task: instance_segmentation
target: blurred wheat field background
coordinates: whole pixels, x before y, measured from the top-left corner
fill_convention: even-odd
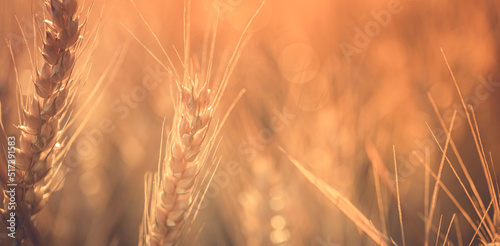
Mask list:
[[[212,135],[228,112],[227,119],[214,140],[214,150],[197,177],[211,180],[202,198],[194,201],[197,217],[187,225],[177,245],[378,245],[337,205],[319,191],[321,183],[312,184],[296,166],[297,162],[352,203],[371,223],[388,245],[498,245],[500,238],[495,232],[500,228],[497,177],[500,130],[500,91],[500,3],[492,0],[468,1],[427,0],[423,1],[390,0],[356,1],[295,1],[267,0],[257,14],[261,1],[225,0],[191,0],[190,5],[190,68],[204,80],[215,22],[217,26],[213,57],[212,76],[208,79],[212,97],[221,85],[221,79],[242,34],[242,45],[226,88],[212,117],[207,132]],[[96,1],[78,1],[79,24],[86,23],[80,34],[89,45],[79,47],[74,69],[81,73],[74,109],[77,113],[67,116],[77,122],[67,128],[65,137],[75,137],[62,164],[66,172],[64,181],[50,197],[42,210],[32,219],[43,245],[138,245],[145,204],[145,174],[157,171],[160,159],[170,152],[165,147],[168,131],[177,129],[176,101],[180,93],[170,70],[160,64],[184,73],[185,38],[184,7],[187,1]],[[41,0],[1,1],[0,89],[1,118],[7,136],[20,136],[16,79],[23,89],[21,98],[28,98],[34,93],[32,60],[40,69],[43,19],[48,18]],[[474,108],[466,114],[443,54],[444,53],[466,103]],[[481,199],[476,199],[459,162],[464,163]],[[13,245],[2,224],[0,245]],[[448,128],[453,124],[450,142],[439,118]],[[38,245],[27,237],[20,245]],[[163,48],[175,65],[169,66]],[[255,13],[255,18],[244,33],[245,28]],[[432,177],[440,172],[440,183]],[[467,214],[478,228],[471,227]],[[445,159],[440,148],[447,148]],[[198,97],[199,87],[192,92]],[[201,146],[209,146],[206,138]],[[472,131],[467,116],[472,119]]]

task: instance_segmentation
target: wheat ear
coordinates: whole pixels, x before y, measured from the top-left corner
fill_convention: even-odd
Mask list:
[[[250,25],[264,4],[264,0],[244,29],[228,62],[222,73],[222,77],[215,80],[221,82],[215,86],[215,93],[211,93],[208,87],[211,77],[210,73],[212,66],[218,22],[215,23],[210,52],[210,56],[207,62],[208,68],[200,74],[203,78],[199,80],[197,72],[193,71],[190,55],[190,0],[185,0],[184,5],[184,61],[183,65],[184,73],[182,81],[179,77],[175,67],[168,68],[164,66],[175,81],[179,92],[178,98],[175,102],[174,122],[166,144],[166,155],[164,161],[160,163],[157,173],[151,175],[147,173],[145,184],[145,202],[143,218],[141,225],[139,245],[173,245],[179,242],[185,227],[195,219],[205,193],[212,179],[220,160],[209,164],[215,165],[204,165],[214,157],[209,155],[214,154],[214,142],[229,113],[245,91],[240,92],[224,117],[214,128],[213,133],[208,134],[208,129],[214,113],[218,106],[236,62],[239,57],[241,48],[245,42],[244,36],[247,32]],[[139,11],[140,16],[159,44],[158,39],[147,22]],[[202,147],[205,138],[207,143]],[[198,178],[200,170],[203,174]],[[168,55],[164,52],[170,63]],[[137,37],[132,35],[139,41]]]
[[[181,94],[176,107],[174,122],[174,126],[169,135],[166,156],[157,175],[157,182],[153,188],[152,195],[153,197],[150,205],[147,226],[150,245],[172,245],[177,241],[182,231],[183,226],[186,222],[185,217],[193,200],[193,188],[203,161],[199,157],[201,150],[201,145],[207,134],[209,124],[212,118],[212,108],[210,105],[210,91],[204,87],[200,92],[196,92],[194,88],[187,88],[183,86],[181,89]]]
[[[16,149],[16,176],[19,189],[16,194],[17,199],[16,215],[19,220],[20,227],[28,227],[31,222],[32,216],[39,212],[45,204],[53,186],[60,182],[60,178],[56,178],[61,149],[59,144],[61,139],[62,126],[61,122],[68,111],[68,106],[73,97],[70,91],[74,82],[70,78],[75,63],[75,51],[81,28],[79,21],[75,14],[77,10],[77,0],[45,0],[45,4],[50,20],[44,20],[44,29],[43,45],[41,52],[43,59],[43,64],[40,70],[36,71],[34,82],[35,91],[23,108],[21,114],[22,123],[18,128],[21,133],[19,145]],[[4,212],[7,211],[8,197],[4,192]]]

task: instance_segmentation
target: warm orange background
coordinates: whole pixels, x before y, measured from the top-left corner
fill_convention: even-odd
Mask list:
[[[418,1],[296,1],[268,0],[248,31],[250,38],[243,49],[216,117],[222,118],[230,104],[243,88],[246,92],[229,117],[221,133],[222,141],[218,155],[222,156],[219,172],[226,174],[231,163],[237,163],[239,172],[214,181],[208,206],[202,209],[183,245],[337,245],[371,245],[370,241],[309,184],[277,148],[281,145],[314,173],[347,196],[379,229],[381,224],[373,182],[372,166],[366,152],[366,145],[374,146],[389,171],[393,172],[392,144],[399,159],[408,159],[419,146],[415,140],[432,139],[425,122],[434,130],[439,124],[426,93],[432,94],[442,114],[461,104],[440,50],[443,49],[465,97],[481,94],[476,113],[484,146],[498,163],[500,145],[499,118],[500,86],[493,86],[491,91],[480,90],[482,76],[500,82],[498,70],[500,55],[499,2],[490,0],[470,1],[430,0]],[[74,145],[92,138],[95,142],[68,175],[63,188],[55,194],[38,218],[38,226],[49,245],[136,245],[143,208],[143,173],[156,170],[163,116],[171,126],[173,111],[170,95],[175,86],[165,78],[163,68],[129,32],[137,36],[150,51],[166,64],[165,56],[129,0],[95,0],[91,14],[87,13],[90,2],[81,3],[82,17],[88,20],[84,38],[95,39],[78,60],[77,68],[88,58],[90,70],[80,102],[89,94],[108,65],[117,65],[117,75],[107,77],[99,91],[103,96],[95,110],[76,105],[92,116]],[[14,65],[5,40],[11,40],[21,83],[26,93],[30,93],[30,55],[22,40],[16,17],[27,36],[28,46],[33,54],[34,41],[32,23],[34,13],[39,20],[43,11],[35,1],[20,0],[14,1],[0,0],[0,89],[3,122],[12,134],[15,121],[15,82]],[[183,57],[183,1],[136,1],[137,9],[142,13],[178,68],[182,69],[175,50]],[[259,1],[225,0],[219,17],[214,72],[224,68],[246,23],[260,5]],[[405,215],[407,242],[416,242],[423,234],[423,187],[424,167],[416,165],[400,185]],[[192,52],[194,62],[201,59],[207,28],[216,13],[213,1],[192,0]],[[452,135],[479,188],[487,198],[486,187],[469,127],[461,117]],[[347,58],[341,48],[344,43],[354,46],[358,28],[363,30],[376,20],[372,12],[386,11],[392,3],[400,7],[369,42]],[[383,187],[389,235],[397,242],[401,242],[396,204],[387,188]],[[473,209],[450,169],[445,167],[442,179],[469,211]],[[438,204],[438,214],[443,214],[443,225],[448,225],[455,207],[441,191]],[[270,126],[283,111],[293,115],[279,129]],[[462,236],[467,243],[475,232],[460,218]],[[145,79],[158,85],[145,95],[137,94]],[[431,166],[436,170],[441,154],[437,150],[431,154]],[[109,133],[99,130],[103,121],[111,124]],[[123,54],[123,61],[111,60],[114,54]],[[457,244],[456,232],[452,230],[449,240]],[[433,224],[438,226],[439,216],[434,216]]]

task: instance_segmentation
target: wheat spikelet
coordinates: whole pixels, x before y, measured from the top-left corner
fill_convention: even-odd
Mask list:
[[[176,115],[174,121],[174,127],[171,132],[168,140],[166,157],[160,168],[158,175],[159,181],[153,189],[153,198],[148,218],[149,222],[145,225],[145,229],[149,231],[149,243],[152,245],[170,245],[176,242],[181,232],[185,222],[184,217],[193,201],[193,188],[200,169],[203,158],[199,158],[202,143],[207,134],[209,124],[212,118],[212,108],[210,104],[210,91],[204,87],[197,93],[194,88],[188,88],[183,86],[180,97],[176,106]]]
[[[213,95],[208,87],[212,79],[211,72],[213,63],[218,20],[214,25],[208,60],[201,61],[201,68],[193,65],[190,54],[190,0],[186,0],[184,4],[184,47],[183,75],[182,80],[171,62],[169,56],[164,52],[171,66],[168,68],[153,55],[166,69],[176,84],[179,94],[174,106],[175,110],[173,126],[167,140],[165,157],[158,167],[158,171],[152,175],[147,174],[145,181],[145,202],[143,218],[141,225],[139,245],[174,245],[178,243],[186,225],[194,220],[198,212],[199,207],[218,165],[218,161],[211,161],[216,138],[229,113],[245,91],[240,92],[222,120],[218,122],[211,133],[208,132],[213,115],[218,106],[236,62],[240,54],[240,49],[244,42],[244,36],[253,20],[264,4],[262,3],[246,25],[226,65],[221,71],[221,77],[215,75],[215,89]],[[139,12],[141,18],[164,51],[155,34]],[[207,143],[202,147],[205,138]],[[140,42],[136,36],[132,34],[136,40]]]
[[[46,11],[51,16],[51,20],[44,20],[43,45],[41,51],[43,58],[43,64],[40,70],[36,71],[34,82],[35,91],[23,108],[21,114],[21,124],[18,128],[21,134],[16,152],[16,182],[19,188],[16,193],[17,201],[16,215],[21,226],[31,223],[32,216],[39,212],[44,206],[54,186],[61,182],[57,167],[60,162],[62,146],[60,145],[62,133],[64,126],[62,122],[68,111],[69,102],[73,99],[72,86],[76,83],[71,78],[75,60],[75,51],[78,46],[79,33],[82,27],[76,14],[77,0],[45,0]],[[4,212],[8,211],[7,207],[9,196],[4,192]]]

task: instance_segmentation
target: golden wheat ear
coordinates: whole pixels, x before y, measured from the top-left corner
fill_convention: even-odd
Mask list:
[[[43,63],[40,69],[36,69],[33,84],[35,89],[32,95],[27,98],[20,113],[21,121],[18,128],[20,136],[17,140],[15,152],[16,170],[15,182],[18,186],[15,194],[16,202],[16,218],[19,225],[16,234],[16,241],[21,242],[28,238],[36,245],[41,244],[38,234],[32,223],[36,215],[44,206],[53,189],[61,184],[62,180],[59,173],[60,154],[67,150],[61,145],[65,124],[65,120],[71,112],[70,105],[75,96],[74,86],[76,83],[72,75],[76,57],[76,50],[79,46],[80,35],[83,25],[81,25],[77,14],[78,5],[76,0],[44,0],[46,11],[49,18],[43,21],[41,54],[43,58]],[[12,209],[8,207],[9,196],[4,192],[2,212],[4,216]]]
[[[245,91],[240,92],[226,114],[221,121],[217,121],[213,131],[209,131],[212,119],[226,88],[228,81],[239,55],[241,47],[245,44],[244,36],[247,32],[250,25],[264,4],[263,2],[247,24],[240,37],[226,67],[223,70],[222,77],[213,82],[209,76],[199,80],[198,75],[209,74],[212,68],[212,62],[209,62],[207,70],[197,71],[193,68],[190,53],[190,0],[185,0],[184,5],[184,50],[183,73],[177,72],[170,59],[163,48],[162,49],[171,67],[165,66],[150,50],[145,47],[161,65],[169,71],[178,89],[178,95],[174,106],[175,110],[173,124],[166,141],[165,158],[161,161],[155,174],[146,175],[145,192],[145,209],[141,226],[139,245],[174,245],[179,243],[183,234],[197,216],[201,202],[220,162],[220,158],[213,157],[220,142],[216,143],[217,136],[229,113]],[[141,18],[153,35],[160,46],[159,40],[143,17],[139,12]],[[214,46],[212,42],[209,60],[213,61],[214,51]],[[212,41],[213,43],[217,32],[216,23]],[[215,84],[213,93],[208,87]],[[131,33],[138,42],[142,43],[135,35]],[[182,78],[178,75],[182,74]]]
[[[191,209],[197,193],[193,189],[197,182],[197,178],[207,158],[210,147],[201,148],[206,137],[213,113],[210,97],[210,91],[204,87],[200,91],[182,86],[180,97],[177,104],[173,127],[169,134],[166,146],[166,156],[160,166],[159,172],[152,178],[148,176],[146,180],[146,204],[144,217],[143,236],[148,237],[146,242],[151,245],[171,245],[178,241],[186,222],[186,216]]]

